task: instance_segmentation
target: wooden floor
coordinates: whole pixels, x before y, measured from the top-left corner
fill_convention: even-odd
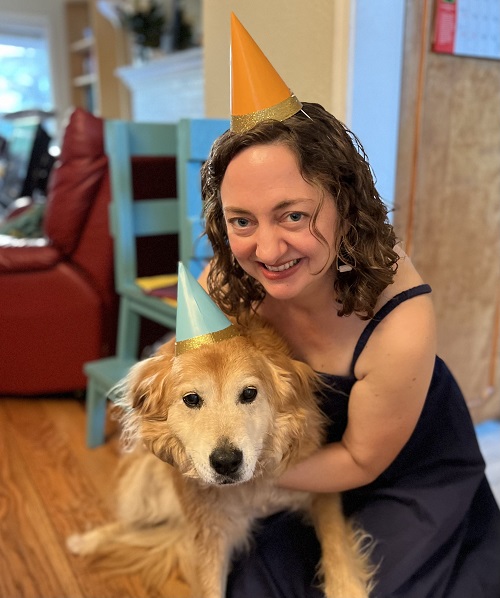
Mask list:
[[[113,477],[119,455],[118,434],[110,421],[106,446],[91,450],[87,449],[84,441],[85,413],[84,403],[75,399],[0,399],[0,598],[154,598],[161,595],[167,598],[185,598],[188,594],[185,586],[174,580],[155,594],[146,591],[138,576],[103,578],[86,568],[80,559],[68,554],[64,541],[68,535],[110,520]],[[487,474],[500,503],[500,422],[487,422],[477,427],[479,440],[487,462]]]
[[[86,448],[84,438],[85,414],[84,403],[75,399],[0,399],[0,598],[153,598],[160,595],[170,598],[184,598],[189,594],[181,583],[174,581],[154,594],[146,591],[138,576],[105,578],[85,567],[79,558],[69,554],[65,547],[65,539],[69,535],[110,520],[111,503],[110,499],[114,473],[119,453],[117,433],[110,428],[111,439],[105,446],[92,450]]]

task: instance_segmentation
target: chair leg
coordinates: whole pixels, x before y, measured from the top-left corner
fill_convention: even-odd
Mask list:
[[[126,297],[122,297],[120,303],[118,327],[118,338],[116,350],[117,355],[122,358],[128,358],[137,359],[139,350],[140,324],[141,317],[131,306],[129,301]]]
[[[87,387],[86,408],[87,412],[86,417],[86,440],[88,448],[94,448],[103,444],[105,440],[105,427],[106,419],[107,397],[106,395],[95,381],[89,378]]]

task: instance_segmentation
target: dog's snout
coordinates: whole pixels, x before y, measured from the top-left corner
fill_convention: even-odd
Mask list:
[[[210,466],[219,474],[227,476],[232,476],[237,473],[243,461],[243,452],[229,443],[225,443],[214,449],[210,456]]]

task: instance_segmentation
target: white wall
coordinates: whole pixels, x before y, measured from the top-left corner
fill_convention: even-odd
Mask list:
[[[299,0],[204,0],[203,16],[205,72],[205,104],[207,117],[228,118],[230,110],[230,11],[234,12],[286,83],[301,100],[319,102],[329,110],[340,114],[333,102],[334,85],[341,88],[344,82],[334,81],[334,35],[336,11],[332,0],[314,0],[307,2]],[[335,0],[336,3],[348,4],[350,0]]]

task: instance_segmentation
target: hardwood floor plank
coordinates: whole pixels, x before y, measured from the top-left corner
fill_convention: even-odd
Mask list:
[[[51,419],[57,427],[58,433],[65,442],[71,443],[72,450],[80,466],[91,480],[98,495],[105,505],[111,510],[114,506],[114,493],[117,464],[121,454],[118,426],[117,422],[108,421],[107,428],[107,440],[104,445],[91,449],[87,448],[85,437],[86,414],[84,402],[74,399],[64,400],[64,406],[57,400],[44,400],[44,406]]]
[[[56,426],[48,416],[44,403],[39,400],[6,400],[3,407],[7,414],[11,432],[19,452],[19,456],[23,458],[27,474],[38,494],[57,536],[59,551],[58,558],[59,562],[65,561],[73,571],[85,598],[146,598],[147,594],[143,585],[137,577],[102,577],[98,574],[86,569],[84,561],[68,553],[65,547],[65,540],[70,534],[87,529],[106,522],[110,517],[107,507],[97,492],[92,481],[81,467],[73,451],[72,443],[60,435]],[[59,593],[57,598],[73,597],[72,593]],[[36,598],[51,598],[39,592]]]
[[[66,597],[85,598],[68,563],[58,537],[47,515],[39,495],[30,480],[25,463],[8,422],[4,408],[4,404],[0,404],[0,487],[0,538],[2,558],[0,562],[0,597],[5,598],[58,598]]]

